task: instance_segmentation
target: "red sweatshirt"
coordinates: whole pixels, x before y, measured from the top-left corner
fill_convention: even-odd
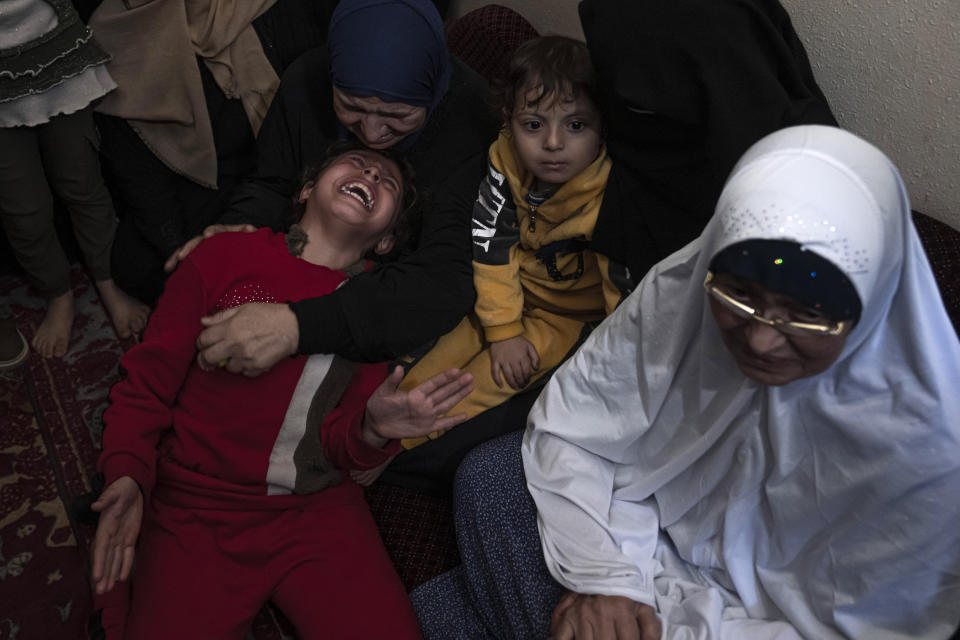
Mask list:
[[[147,497],[155,487],[174,501],[215,508],[230,508],[229,504],[284,508],[303,505],[303,497],[280,497],[286,494],[310,494],[325,488],[323,500],[359,499],[359,488],[338,470],[375,468],[400,449],[395,441],[382,450],[368,446],[360,436],[366,401],[388,373],[384,364],[355,364],[332,355],[297,356],[280,361],[269,371],[253,379],[219,369],[205,373],[196,365],[196,340],[202,328],[200,317],[249,302],[286,302],[332,293],[346,278],[345,274],[290,256],[283,235],[262,229],[254,233],[222,233],[201,243],[170,277],[142,340],[121,361],[128,375],[112,389],[99,465],[109,483],[126,474],[136,480]]]

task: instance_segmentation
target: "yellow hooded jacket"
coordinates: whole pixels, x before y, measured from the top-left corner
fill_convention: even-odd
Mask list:
[[[609,279],[609,260],[588,249],[612,163],[604,147],[594,162],[536,207],[529,205],[527,198],[534,176],[518,163],[505,130],[490,147],[488,174],[481,187],[473,216],[474,278],[477,295],[476,310],[488,342],[505,340],[523,334],[522,314],[525,307],[533,307],[585,321],[601,319],[615,308],[622,293]]]

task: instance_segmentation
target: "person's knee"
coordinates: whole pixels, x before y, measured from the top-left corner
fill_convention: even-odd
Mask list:
[[[98,152],[93,139],[94,133],[91,131],[82,133],[72,146],[70,155],[63,157],[59,154],[45,157],[45,167],[50,186],[56,194],[69,207],[94,208],[92,214],[97,217],[104,215],[113,216],[113,203],[109,192],[106,187],[101,171]]]
[[[506,436],[489,441],[478,446],[469,453],[462,462],[457,472],[456,483],[458,487],[473,488],[483,484],[483,480],[498,475],[504,464],[511,456],[514,448],[519,454],[519,433],[515,434],[511,433]]]
[[[27,233],[32,229],[45,228],[53,223],[53,208],[54,202],[52,193],[47,189],[18,189],[14,188],[8,190],[0,200],[5,228],[14,229],[21,233]]]
[[[502,496],[524,486],[520,448],[522,432],[517,431],[480,445],[467,455],[458,469],[454,485],[457,517],[470,517],[479,511],[501,503],[497,496]]]
[[[51,179],[51,186],[57,194],[67,206],[73,208],[80,207],[79,213],[97,218],[104,216],[114,217],[113,204],[99,171],[99,164],[89,167],[76,168],[72,171],[59,174]]]

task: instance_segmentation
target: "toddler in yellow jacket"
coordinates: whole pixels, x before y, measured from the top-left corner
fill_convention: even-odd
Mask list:
[[[505,126],[489,151],[488,173],[480,187],[473,213],[474,276],[477,295],[475,310],[431,349],[408,373],[402,386],[411,388],[436,373],[456,366],[473,374],[475,390],[451,411],[472,417],[503,402],[549,372],[577,347],[591,325],[613,310],[621,295],[609,276],[610,264],[606,258],[588,249],[611,165],[604,147],[602,119],[596,103],[593,67],[585,44],[562,36],[546,36],[523,43],[514,56],[500,97]],[[427,438],[404,440],[404,448],[412,448]]]

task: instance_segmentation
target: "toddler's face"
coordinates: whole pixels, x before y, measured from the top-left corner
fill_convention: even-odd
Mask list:
[[[535,176],[538,188],[542,189],[559,186],[576,176],[596,159],[603,141],[601,135],[602,122],[598,109],[587,96],[581,95],[575,99],[559,94],[544,97],[533,106],[529,102],[537,97],[538,92],[535,86],[526,92],[523,101],[518,103],[509,121],[514,148],[522,165]]]

